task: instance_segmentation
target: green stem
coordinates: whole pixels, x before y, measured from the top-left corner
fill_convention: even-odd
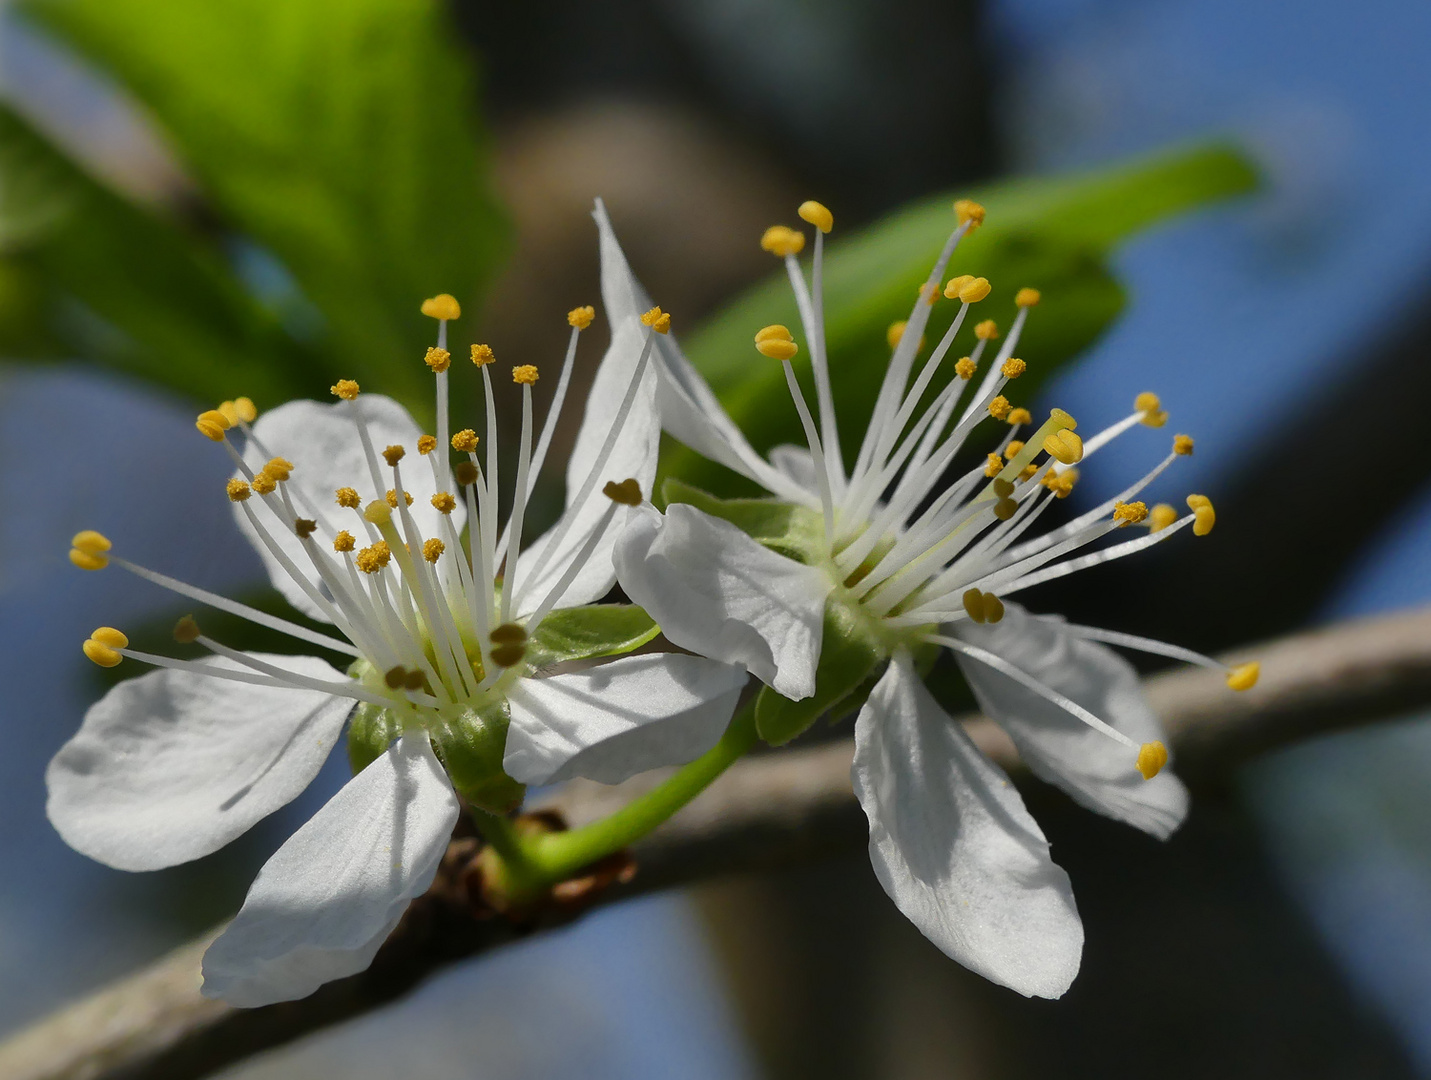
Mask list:
[[[578,829],[517,838],[526,868],[551,884],[565,880],[587,865],[616,852],[643,837],[677,812],[755,745],[754,698],[732,720],[720,741],[707,753],[677,770],[670,778],[608,817]]]

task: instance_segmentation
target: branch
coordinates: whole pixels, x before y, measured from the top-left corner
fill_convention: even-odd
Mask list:
[[[0,1045],[0,1075],[12,1080],[188,1080],[397,999],[447,963],[477,954],[552,924],[521,926],[484,914],[470,890],[473,841],[456,839],[432,889],[413,904],[368,971],[327,985],[304,1000],[244,1011],[199,996],[199,959],[217,930],[163,958],[145,970],[66,1008]],[[1237,659],[1256,657],[1262,662],[1263,680],[1252,692],[1231,694],[1216,673],[1193,669],[1146,679],[1145,690],[1167,728],[1181,774],[1194,780],[1215,778],[1252,755],[1320,733],[1398,716],[1431,704],[1431,615],[1431,609],[1341,625],[1239,651]],[[856,849],[866,841],[864,819],[849,785],[852,744],[848,739],[807,749],[785,750],[741,761],[687,807],[633,849],[639,872],[632,881],[595,892],[595,904],[734,871],[760,870]],[[660,779],[648,775],[614,787],[574,781],[548,804],[575,826],[600,818]],[[976,717],[965,721],[978,744],[1005,768],[1018,768],[1012,743],[990,722]]]

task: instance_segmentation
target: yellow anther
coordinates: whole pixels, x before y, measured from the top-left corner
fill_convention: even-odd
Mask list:
[[[666,334],[670,331],[671,316],[663,311],[659,306],[655,306],[641,316],[642,325],[652,328],[657,333]]]
[[[974,330],[976,337],[981,340],[992,340],[996,339],[1000,336],[996,322],[991,319],[980,321],[975,327]]]
[[[388,489],[385,495],[385,500],[390,509],[397,509],[397,493],[395,489]],[[406,506],[412,506],[414,498],[410,492],[404,491],[403,494]]]
[[[72,547],[89,554],[101,554],[112,550],[112,543],[107,537],[95,530],[83,530],[73,535],[71,543]]]
[[[959,297],[960,290],[967,284],[974,280],[974,276],[966,274],[951,278],[946,284],[944,291],[944,295],[951,300]]]
[[[986,298],[991,293],[991,283],[984,277],[975,277],[960,288],[957,298],[962,302],[968,304],[976,303]]]
[[[479,475],[478,467],[470,461],[461,461],[454,468],[454,477],[459,485],[465,487],[475,483]]]
[[[983,205],[971,199],[961,198],[954,202],[953,207],[958,221],[961,225],[969,223],[971,231],[984,223],[986,211]]]
[[[124,659],[121,654],[92,636],[83,643],[82,650],[85,656],[100,667],[110,668],[116,666]]]
[[[1136,767],[1145,780],[1150,780],[1157,775],[1167,763],[1169,756],[1166,748],[1161,741],[1152,741],[1141,745],[1136,761]]]
[[[224,440],[226,431],[230,425],[223,413],[218,410],[207,410],[198,416],[195,423],[196,429],[206,437],[216,442]]]
[[[1083,443],[1080,437],[1070,429],[1061,429],[1048,436],[1043,443],[1043,449],[1063,465],[1077,464],[1083,457]]]
[[[583,330],[589,327],[594,319],[595,313],[594,307],[589,305],[572,308],[567,314],[567,320],[570,326],[578,330]]]
[[[1173,447],[1174,453],[1183,456],[1189,456],[1193,454],[1194,450],[1194,441],[1192,437],[1185,434],[1179,434],[1174,437]]]
[[[1001,600],[993,594],[986,592],[984,596],[985,620],[992,625],[1001,621],[1005,613],[1005,608]]]
[[[274,457],[265,464],[262,471],[265,475],[278,482],[284,482],[289,479],[295,466],[289,461],[281,457]]]
[[[1077,422],[1074,417],[1061,409],[1057,408],[1050,409],[1049,420],[1058,423],[1061,427],[1071,431],[1077,429]]]
[[[966,380],[970,379],[976,371],[978,365],[969,357],[967,356],[957,360],[954,366],[955,374],[960,378]]]
[[[1015,489],[1014,484],[1008,480],[996,478],[990,486],[996,497],[1001,498],[1006,498],[1012,495]]]
[[[421,306],[421,314],[440,320],[454,320],[460,318],[461,312],[459,303],[452,295],[444,293],[431,298],[424,300]]]
[[[125,634],[112,627],[103,626],[98,628],[90,635],[91,639],[111,648],[124,648],[128,646],[129,640]]]
[[[1030,424],[1032,421],[1032,416],[1029,410],[1021,407],[1016,407],[1010,412],[1005,421],[1011,425],[1019,425]]]
[[[762,341],[756,341],[755,349],[764,356],[782,361],[788,361],[798,353],[798,346],[795,342],[778,338],[772,338]]]
[[[333,547],[336,552],[345,553],[354,550],[355,546],[355,538],[349,531],[343,530],[336,535],[333,541]]]
[[[984,623],[986,618],[984,595],[978,588],[970,588],[962,594],[962,604],[970,619],[977,623]]]
[[[431,505],[441,513],[446,514],[452,513],[456,506],[456,499],[451,493],[445,492],[438,492],[431,497]]]
[[[354,400],[360,393],[359,385],[355,380],[347,379],[339,379],[330,389],[331,393],[344,400]]]
[[[1027,363],[1018,357],[1010,357],[1004,363],[1001,368],[1001,374],[1007,379],[1014,379],[1020,377],[1027,369]]]
[[[418,437],[417,447],[420,454],[425,456],[437,448],[437,441],[435,437],[429,434],[423,434]]]
[[[387,543],[383,541],[379,541],[360,550],[355,559],[357,569],[366,574],[375,574],[389,564],[391,552]]]
[[[823,204],[814,200],[807,200],[799,206],[797,212],[800,218],[808,223],[813,225],[823,233],[828,234],[833,228],[833,216],[830,210]]]
[[[1031,479],[1038,471],[1039,467],[1031,462],[1019,474],[1019,480],[1024,481]]]
[[[223,417],[227,427],[231,428],[237,425],[239,421],[238,413],[234,402],[230,400],[222,401],[217,407],[217,410]]]
[[[238,420],[243,423],[251,423],[256,419],[257,413],[256,407],[252,400],[244,395],[233,400],[234,411]]]
[[[1003,458],[997,453],[989,453],[987,459],[985,470],[986,477],[996,477],[1002,470],[1005,463]]]
[[[1204,536],[1210,533],[1214,528],[1216,519],[1215,511],[1209,499],[1204,496],[1195,494],[1187,496],[1187,504],[1194,514],[1193,532],[1195,536]]]
[[[422,554],[424,559],[430,563],[436,563],[445,550],[445,545],[442,540],[436,538],[432,538],[425,541],[422,546]]]
[[[428,347],[423,360],[433,373],[442,373],[449,369],[451,362],[451,354],[448,349],[437,347]]]
[[[1227,677],[1226,682],[1227,686],[1233,690],[1240,692],[1248,690],[1256,685],[1260,676],[1260,663],[1255,661],[1238,665],[1232,668]]]
[[[1160,396],[1152,392],[1144,392],[1137,395],[1134,404],[1135,411],[1142,412],[1158,412],[1161,408]]]
[[[232,502],[241,502],[247,500],[251,494],[250,485],[244,480],[237,478],[232,478],[226,482],[226,493]]]
[[[71,548],[68,554],[72,564],[81,570],[92,571],[103,569],[109,564],[109,556],[85,551],[78,548]]]
[[[1151,508],[1146,522],[1151,532],[1156,533],[1166,528],[1175,522],[1179,515],[1174,507],[1165,503],[1160,503]]]
[[[277,488],[277,482],[264,472],[258,472],[254,477],[251,483],[252,491],[260,495],[265,495],[270,494]]]
[[[1114,504],[1113,519],[1120,527],[1139,524],[1147,518],[1149,512],[1146,504],[1140,501],[1128,503],[1120,502]]]
[[[754,340],[757,345],[767,341],[775,340],[784,341],[792,341],[793,337],[788,327],[782,324],[772,324],[764,327],[755,334]]]
[[[939,296],[939,289],[937,283],[924,282],[919,286],[918,295],[927,305],[932,306],[936,303]]]
[[[1164,426],[1168,420],[1169,414],[1165,409],[1152,412],[1148,412],[1143,415],[1141,422],[1143,425],[1151,428],[1160,428]]]
[[[1007,445],[1004,452],[1010,460],[1019,453],[1024,447],[1025,443],[1020,440],[1012,440]]]
[[[539,376],[538,368],[534,365],[528,364],[514,367],[512,371],[513,382],[520,385],[530,386],[535,384]]]
[[[476,366],[483,367],[495,361],[495,355],[490,345],[486,344],[472,344],[470,351],[471,362]]]
[[[803,233],[782,225],[770,226],[763,234],[760,243],[762,249],[779,257],[797,255],[802,251],[805,243],[805,237]]]
[[[359,493],[353,487],[339,487],[335,492],[337,505],[349,509],[357,509],[361,503]]]
[[[451,439],[451,445],[454,450],[463,453],[470,453],[475,451],[479,441],[478,437],[473,429],[464,429],[454,434]]]
[[[1044,476],[1042,483],[1053,492],[1054,496],[1060,499],[1067,498],[1071,493],[1080,475],[1078,469],[1070,468],[1061,471],[1049,470]]]
[[[1008,400],[1000,394],[992,399],[988,405],[988,412],[995,420],[1005,420],[1011,411],[1012,407]]]
[[[993,509],[996,517],[1001,521],[1007,521],[1011,519],[1017,511],[1018,507],[1018,503],[1014,500],[1010,498],[1000,498],[995,504]]]
[[[175,641],[181,644],[191,644],[201,636],[200,626],[192,615],[186,615],[177,621],[172,631],[172,635]]]
[[[389,466],[394,468],[405,456],[405,449],[401,444],[388,445],[382,452],[382,455]]]
[[[632,506],[640,506],[643,500],[643,495],[638,481],[634,478],[629,478],[619,483],[608,481],[603,488],[603,494],[617,503]]]
[[[391,519],[391,512],[392,508],[385,500],[373,500],[364,507],[363,514],[364,518],[371,523],[379,525],[388,523]]]
[[[1015,297],[1016,307],[1025,308],[1037,305],[1041,299],[1041,294],[1039,290],[1033,288],[1025,287],[1018,290]]]

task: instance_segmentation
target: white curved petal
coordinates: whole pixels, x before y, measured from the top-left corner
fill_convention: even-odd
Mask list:
[[[288,459],[295,467],[286,485],[298,516],[319,520],[319,538],[329,540],[342,528],[364,538],[355,512],[337,506],[334,493],[341,486],[357,489],[363,504],[383,496],[392,485],[392,473],[380,455],[387,445],[403,445],[408,453],[401,463],[403,486],[413,497],[411,512],[424,538],[442,536],[440,515],[429,502],[436,489],[430,466],[417,452],[416,443],[421,430],[401,404],[383,395],[363,393],[353,402],[341,401],[325,404],[307,400],[292,401],[260,415],[252,428],[257,439],[269,453]],[[258,551],[275,587],[300,611],[324,621],[328,619],[296,583],[255,534],[244,508],[236,504],[233,511],[240,528]],[[319,579],[298,538],[261,497],[254,496],[246,502],[292,562],[316,585]],[[354,403],[361,410],[378,458],[382,489],[375,488],[353,416]],[[270,456],[251,443],[244,450],[244,461],[257,473]],[[453,514],[453,524],[460,532],[466,517],[460,498]]]
[[[877,685],[856,721],[856,749],[852,775],[855,792],[869,820],[871,862],[883,888],[904,914],[944,953],[989,979],[1027,996],[1057,998],[1067,990],[1079,968],[1083,934],[1067,874],[1050,859],[1047,842],[1005,774],[979,752],[959,725],[929,695],[906,656],[897,656]]]
[[[88,710],[79,732],[61,748],[47,769],[48,817],[69,846],[107,865],[130,871],[153,870],[189,861],[218,850],[300,793],[316,775],[336,741],[353,702],[312,690],[270,688],[218,679],[187,671],[159,669],[118,684]],[[321,659],[253,653],[255,657],[312,678],[339,680],[344,677]],[[239,668],[231,659],[215,659],[214,667]]]
[[[412,899],[425,891],[435,875],[459,813],[459,803],[424,734],[402,738],[354,778],[280,848],[261,869],[239,913],[204,956],[202,993],[244,1008],[304,997],[326,982],[366,969]]]
[[[615,552],[618,576],[624,590],[658,622],[668,639],[681,647],[710,658],[741,665],[787,698],[798,701],[813,694],[822,640],[825,602],[834,585],[824,572],[772,552],[730,524],[686,504],[672,504],[664,517],[647,506],[631,516]]]
[[[610,502],[602,492],[605,482],[636,478],[644,495],[649,499],[656,472],[661,426],[657,405],[657,366],[654,356],[647,364],[631,408],[601,475],[581,507],[572,506],[615,422],[643,350],[647,333],[639,317],[653,306],[641,295],[609,226],[603,206],[598,202],[595,217],[599,227],[603,305],[612,332],[611,342],[593,380],[566,473],[567,513],[576,513],[576,523],[564,536],[559,551],[534,578],[533,570],[557,530],[555,526],[521,553],[518,562],[518,589],[515,608],[518,617],[530,614],[562,577],[574,556],[579,553]],[[617,530],[611,528],[558,601],[557,606],[574,606],[600,599],[615,582],[611,553]]]
[[[580,776],[612,785],[648,769],[689,762],[714,746],[726,728],[747,678],[743,668],[697,657],[666,653],[622,658],[586,671],[544,678],[519,680],[509,697],[511,719],[503,763],[504,770],[520,783],[543,784]]]
[[[955,656],[983,711],[1008,732],[1031,770],[1090,809],[1124,821],[1163,840],[1180,825],[1188,812],[1189,796],[1182,782],[1167,767],[1151,780],[1145,780],[1135,767],[1136,754],[1000,673],[967,656]],[[1135,669],[1112,649],[1069,633],[1060,619],[1033,616],[1017,604],[1006,602],[1004,618],[998,624],[982,625],[963,620],[952,627],[960,639],[989,650],[1085,708],[1138,743],[1167,739],[1142,694]]]
[[[820,490],[813,458],[807,447],[790,444],[781,444],[772,448],[769,454],[770,461],[777,470],[817,502],[820,497]]]

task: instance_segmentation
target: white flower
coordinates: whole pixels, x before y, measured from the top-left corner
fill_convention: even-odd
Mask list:
[[[501,531],[490,348],[473,346],[487,392],[485,465],[474,432],[448,433],[446,331],[460,311],[452,297],[433,298],[422,309],[439,320],[438,344],[425,357],[437,381],[437,436],[424,436],[401,405],[340,380],[335,404],[295,401],[258,417],[244,398],[200,415],[197,427],[232,453],[238,471],[227,487],[239,525],[259,550],[275,586],[303,613],[334,626],[342,637],[321,633],[176,581],[117,556],[102,533],[77,534],[70,558],[85,570],[116,564],[192,599],[355,659],[346,676],[318,658],[240,652],[206,636],[192,617],[181,621],[175,636],[214,654],[196,661],[136,652],[118,630],[101,627],[84,646],[87,656],[106,667],[130,657],[159,669],[117,685],[96,705],[47,770],[49,818],[70,846],[113,867],[149,871],[213,853],[298,794],[314,778],[357,702],[349,743],[358,774],[267,861],[236,918],[205,956],[205,993],[247,1007],[304,996],[324,982],[365,968],[410,901],[431,883],[459,812],[458,795],[497,814],[519,802],[523,785],[580,775],[607,782],[699,756],[720,739],[746,678],[743,669],[697,657],[669,654],[623,657],[577,673],[543,674],[553,662],[626,653],[656,634],[650,618],[634,607],[589,606],[613,585],[614,519],[639,505],[654,476],[659,435],[651,349],[670,317],[637,308],[619,251],[603,238],[603,290],[613,341],[596,374],[567,474],[567,507],[555,526],[517,555],[526,503],[552,437],[590,307],[570,312],[571,338],[551,410],[533,447],[532,366],[513,369],[524,395],[513,510]],[[464,456],[454,471],[444,447],[450,442]],[[460,538],[465,519],[472,525],[469,555]]]
[[[809,445],[776,447],[768,461],[757,454],[673,340],[659,342],[661,415],[668,433],[764,487],[775,499],[724,501],[680,485],[669,489],[666,514],[644,506],[626,527],[615,554],[619,580],[629,596],[654,615],[671,641],[698,654],[742,664],[767,684],[756,707],[757,728],[772,743],[791,739],[823,712],[859,705],[853,785],[870,821],[870,853],[877,875],[900,909],[944,952],[991,979],[1028,995],[1059,997],[1077,972],[1083,934],[1065,874],[1050,860],[1046,841],[1002,771],[983,756],[923,687],[915,659],[943,647],[953,652],[985,713],[1008,730],[1031,769],[1089,807],[1166,838],[1187,813],[1187,791],[1168,771],[1158,722],[1142,700],[1132,668],[1101,641],[1224,668],[1215,661],[1173,646],[1030,615],[1007,598],[1036,584],[1147,548],[1189,527],[1200,536],[1211,529],[1215,515],[1207,498],[1192,495],[1187,515],[1130,501],[1193,445],[1185,435],[1141,481],[1067,524],[1037,535],[1032,526],[1078,479],[1074,465],[1138,424],[1160,428],[1167,417],[1155,395],[1141,395],[1129,417],[1084,442],[1061,410],[1021,439],[1032,418],[1001,393],[1027,366],[1013,354],[1037,292],[1019,290],[1017,319],[966,403],[962,399],[998,331],[990,320],[975,327],[976,343],[941,391],[928,394],[972,306],[991,291],[984,278],[954,277],[941,292],[960,304],[951,325],[911,381],[940,281],[960,239],[983,221],[982,207],[960,200],[959,219],[905,322],[890,328],[892,355],[853,469],[841,457],[824,336],[821,281],[824,234],[834,223],[823,205],[805,203],[800,216],[817,227],[809,286],[797,260],[805,235],[777,225],[761,244],[785,259],[813,368],[817,408],[811,413],[790,362],[800,349],[786,326],[766,326],[755,335],[756,350],[780,363]],[[1006,424],[986,462],[945,484],[942,478],[976,427]],[[1149,524],[1143,537],[1074,555],[1122,527]],[[1256,679],[1255,664],[1229,671],[1229,684],[1242,689]]]

